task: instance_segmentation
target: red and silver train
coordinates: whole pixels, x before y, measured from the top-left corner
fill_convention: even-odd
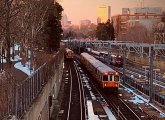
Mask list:
[[[117,55],[111,54],[109,57],[109,64],[120,67],[124,66],[123,65],[123,57],[119,55]]]
[[[81,53],[80,58],[80,59],[82,63],[86,68],[92,75],[99,84],[101,87],[102,88],[107,89],[107,88],[111,90],[114,89],[117,91],[119,86],[119,77],[120,77],[118,72],[117,72],[108,66],[104,64],[92,56],[87,53]]]
[[[73,60],[74,58],[74,53],[71,49],[65,48],[65,55],[64,53],[65,60]]]
[[[90,49],[90,51],[87,50],[90,48],[86,49],[87,52],[93,55],[98,59],[109,64],[119,67],[122,67],[123,65],[123,57],[121,55],[109,54],[107,53],[109,52],[103,51],[99,51],[101,52]]]

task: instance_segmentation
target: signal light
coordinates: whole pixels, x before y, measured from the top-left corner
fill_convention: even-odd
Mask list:
[[[116,72],[115,75],[118,75],[118,72]]]

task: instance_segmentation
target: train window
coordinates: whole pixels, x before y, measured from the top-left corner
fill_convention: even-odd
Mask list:
[[[108,81],[108,75],[104,75],[103,77],[103,81]]]
[[[97,69],[95,69],[95,73],[97,74]]]
[[[109,81],[112,81],[112,75],[109,75],[110,77]]]
[[[114,76],[114,81],[119,81],[119,76]]]

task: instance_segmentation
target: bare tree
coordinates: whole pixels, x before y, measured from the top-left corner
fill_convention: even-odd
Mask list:
[[[20,36],[21,40],[20,40],[23,46],[23,47],[27,47],[36,44],[38,39],[36,38],[41,34],[42,34],[44,26],[47,21],[47,12],[49,8],[50,1],[48,0],[39,0],[41,1],[35,0],[24,0],[22,4],[22,8],[23,8],[20,14],[19,14],[17,22],[19,27]]]
[[[14,39],[19,40],[23,47],[21,48],[26,48],[29,46],[35,45],[39,42],[37,38],[43,32],[43,28],[47,20],[47,15],[50,3],[51,3],[51,0],[1,0],[0,3],[0,34],[1,46],[3,46],[7,52],[7,62],[10,66],[10,49],[11,43],[13,40]]]
[[[10,66],[10,52],[11,38],[14,36],[15,32],[15,28],[14,30],[15,25],[13,24],[16,17],[20,11],[20,8],[18,2],[19,4],[19,0],[1,0],[0,3],[0,23],[1,39],[1,44],[5,49],[7,52],[7,57],[6,59],[9,66]]]
[[[159,22],[155,24],[154,23],[153,30],[155,43],[163,43],[164,45],[165,41],[165,22],[161,21],[163,22]]]
[[[52,0],[25,0],[21,2],[21,8],[22,6],[21,12],[20,12],[18,17],[17,18],[17,22],[16,22],[18,29],[19,42],[21,43],[22,52],[22,56],[25,62],[27,59],[27,54],[26,54],[29,48],[31,51],[31,57],[33,57],[33,53],[35,49],[33,48],[37,47],[40,42],[40,40],[41,36],[44,30],[45,23],[47,22],[48,12],[49,6],[51,2],[50,1]]]
[[[144,26],[141,24],[137,24],[134,26],[129,28],[127,32],[125,32],[127,33],[123,35],[121,34],[118,35],[118,39],[120,40],[124,40],[131,41],[139,43],[153,43],[154,39],[153,38],[152,30],[150,31]]]

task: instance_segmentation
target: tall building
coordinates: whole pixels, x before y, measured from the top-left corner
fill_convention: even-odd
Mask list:
[[[62,26],[66,26],[68,22],[68,20],[67,15],[63,13],[62,16],[61,22]]]
[[[100,22],[104,22],[105,23],[109,18],[110,20],[111,14],[111,7],[106,5],[99,5],[97,9],[97,18],[99,19],[98,22],[99,23]]]
[[[63,13],[62,15],[61,24],[63,29],[66,29],[71,26],[71,21],[68,21],[67,15]]]

